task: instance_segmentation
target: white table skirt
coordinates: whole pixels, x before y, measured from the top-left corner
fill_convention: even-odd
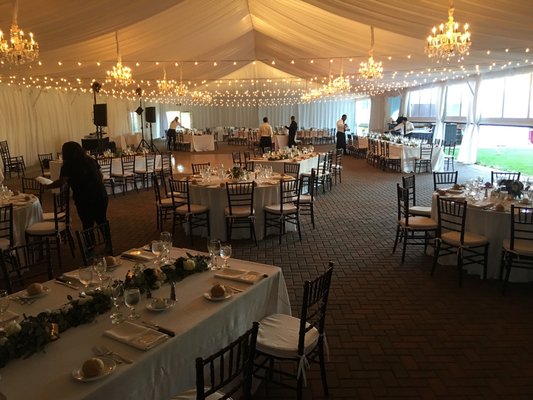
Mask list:
[[[112,327],[108,313],[98,317],[96,322],[72,328],[62,334],[59,340],[48,345],[45,352],[32,355],[29,359],[14,360],[1,370],[1,391],[11,400],[39,399],[44,400],[112,399],[166,400],[182,391],[195,386],[195,358],[208,356],[234,340],[256,321],[271,313],[291,313],[286,285],[281,269],[277,267],[230,259],[230,265],[235,268],[258,271],[268,276],[251,286],[228,280],[231,285],[245,289],[243,293],[235,294],[228,300],[219,302],[210,302],[202,296],[215,283],[223,280],[215,278],[213,271],[195,274],[176,284],[177,304],[171,309],[164,312],[154,313],[144,308],[147,302],[144,296],[136,308],[142,320],[147,320],[173,330],[177,335],[146,353],[102,335],[104,331]],[[91,347],[106,346],[133,360],[133,365],[121,364],[109,377],[88,383],[75,382],[71,375],[71,371],[80,367],[83,361],[93,356]],[[12,301],[9,309],[19,314],[35,314],[47,308],[54,309],[65,303],[67,295],[76,295],[76,291],[48,281],[49,293],[31,305],[20,305]],[[123,279],[127,271],[133,267],[134,263],[124,260],[122,266],[112,273],[112,277]],[[169,286],[165,284],[162,288],[153,292],[153,296],[164,297],[169,296]],[[172,256],[184,255],[184,249],[173,249]]]
[[[39,200],[36,196],[31,195],[32,199],[23,205],[13,205],[13,236],[14,246],[24,245],[26,243],[25,238],[25,232],[28,227],[33,224],[41,221],[43,217],[43,212],[41,204]]]
[[[467,231],[483,235],[489,240],[487,275],[487,279],[499,279],[499,274],[503,241],[510,238],[510,212],[500,212],[469,206],[467,210],[466,229]],[[512,269],[509,281],[514,282],[526,282],[533,281],[533,270]],[[473,274],[482,276],[483,270],[482,265],[474,264],[465,267],[469,274]],[[437,196],[433,194],[432,205],[432,218],[438,222],[436,198]],[[456,257],[443,257],[439,262],[456,265]]]
[[[273,141],[275,150],[279,151],[280,150],[287,146],[288,146],[288,135],[273,135]]]
[[[228,206],[227,193],[225,186],[220,188],[215,181],[214,187],[194,185],[190,185],[190,194],[192,203],[205,205],[209,207],[209,212],[211,237],[226,241],[226,222],[224,212],[224,208]],[[255,223],[255,231],[257,240],[263,239],[264,235],[264,214],[263,210],[264,206],[279,203],[279,184],[275,185],[258,185],[255,190],[254,195]],[[248,229],[240,228],[233,230],[232,237],[236,239],[239,238],[250,238],[250,233]],[[207,236],[207,231],[205,228],[202,236]]]
[[[183,134],[183,141],[187,143],[191,143],[191,152],[215,151],[214,138],[212,134],[201,135],[197,135]]]
[[[273,172],[278,173],[284,173],[284,163],[293,162],[289,159],[286,160],[270,161],[262,159],[254,159],[254,164],[257,164],[267,166],[271,166]],[[304,160],[298,161],[296,162],[300,164],[300,174],[305,173],[310,173],[312,168],[318,168],[318,155]]]

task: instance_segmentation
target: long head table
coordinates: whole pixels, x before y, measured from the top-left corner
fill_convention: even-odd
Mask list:
[[[222,348],[251,327],[252,323],[271,313],[290,313],[289,299],[282,271],[277,267],[238,260],[230,259],[229,266],[239,269],[251,270],[266,274],[264,278],[252,285],[215,278],[213,270],[195,274],[176,284],[177,302],[173,308],[162,312],[151,312],[145,308],[147,301],[144,297],[136,307],[142,319],[155,323],[174,331],[177,335],[148,351],[141,351],[103,335],[103,332],[113,327],[108,314],[100,315],[95,322],[69,329],[61,335],[60,339],[47,345],[46,352],[37,353],[26,359],[13,360],[0,370],[1,379],[0,389],[10,400],[105,399],[165,399],[195,385],[195,357],[205,357]],[[91,348],[103,345],[135,361],[131,364],[120,364],[113,373],[103,379],[84,383],[73,380],[71,373],[87,359],[93,356]],[[34,315],[46,309],[56,309],[67,302],[67,295],[77,296],[77,291],[50,281],[45,284],[51,291],[31,305],[21,305],[11,300],[10,310],[20,314]],[[245,290],[224,301],[210,302],[202,296],[217,282],[222,282]],[[123,259],[121,266],[111,273],[113,278],[122,279],[135,263]],[[169,285],[164,284],[162,288],[153,292],[153,297],[169,297]],[[172,258],[185,255],[185,249],[172,249]],[[127,309],[122,306],[122,310],[126,315]]]

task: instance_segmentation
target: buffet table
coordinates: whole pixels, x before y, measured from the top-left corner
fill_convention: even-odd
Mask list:
[[[167,399],[195,385],[195,358],[208,356],[228,344],[253,325],[252,323],[271,313],[291,313],[286,285],[280,268],[272,266],[230,259],[229,264],[233,268],[255,271],[265,276],[253,285],[215,278],[213,270],[192,275],[176,284],[177,303],[170,309],[160,312],[149,311],[146,307],[147,301],[144,296],[136,308],[142,320],[150,321],[175,332],[175,336],[147,351],[142,351],[103,335],[105,331],[113,328],[108,313],[99,316],[96,323],[85,324],[68,330],[61,335],[60,339],[47,345],[46,352],[36,353],[28,359],[12,360],[0,371],[2,378],[0,390],[11,400],[38,399],[42,400],[115,399]],[[72,371],[78,369],[86,359],[93,357],[93,346],[105,346],[132,360],[133,364],[121,364],[108,376],[89,382],[80,382],[73,379]],[[67,295],[78,296],[76,290],[48,281],[49,292],[30,305],[21,305],[11,300],[10,310],[20,314],[34,315],[46,309],[56,309],[67,302]],[[217,282],[225,283],[244,290],[223,301],[209,301],[202,295]],[[122,279],[135,263],[124,259],[121,265],[109,275]],[[169,286],[165,283],[162,288],[152,292],[154,297],[169,297]],[[171,257],[185,256],[186,249],[172,249]],[[123,305],[122,312],[127,313]]]
[[[401,172],[408,173],[414,172],[415,159],[420,157],[420,147],[401,144],[390,142],[389,152],[390,157],[397,157],[401,158]],[[444,171],[444,157],[443,148],[440,146],[433,146],[432,160],[431,163],[433,172],[440,172]],[[359,137],[358,139],[360,148],[368,148],[368,137]]]
[[[183,141],[186,143],[191,143],[190,150],[192,152],[215,151],[214,136],[211,134],[199,135],[183,134]]]

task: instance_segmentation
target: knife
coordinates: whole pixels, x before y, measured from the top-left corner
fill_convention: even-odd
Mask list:
[[[141,321],[142,324],[161,333],[168,335],[169,337],[173,337],[175,336],[175,332],[171,330],[164,328],[156,324],[151,323],[146,321]]]
[[[63,278],[59,277],[57,279],[56,277],[55,283],[58,284],[68,287],[74,290],[78,290],[80,288],[69,281]]]

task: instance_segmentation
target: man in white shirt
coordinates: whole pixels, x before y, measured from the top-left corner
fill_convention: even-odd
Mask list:
[[[346,148],[346,132],[349,131],[348,126],[345,122],[347,118],[346,114],[343,114],[341,118],[337,121],[336,128],[336,148],[339,149],[343,149],[343,153],[347,155]]]
[[[412,122],[408,121],[407,117],[399,117],[397,122],[399,123],[394,127],[394,131],[398,132],[403,135],[405,136],[409,136],[412,131],[414,130],[414,126]]]
[[[268,122],[268,118],[264,116],[263,121],[263,122],[259,127],[258,131],[260,138],[260,146],[263,152],[265,152],[265,148],[272,150],[272,141],[273,131],[271,126]]]

